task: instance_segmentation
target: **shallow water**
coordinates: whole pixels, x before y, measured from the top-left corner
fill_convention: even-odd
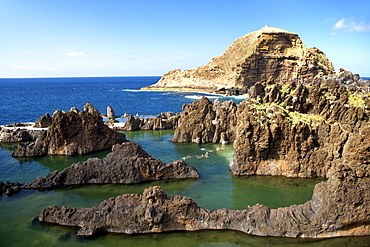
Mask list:
[[[359,238],[346,238],[323,240],[314,240],[261,237],[251,236],[240,232],[230,231],[175,232],[159,234],[136,235],[130,236],[122,234],[106,234],[93,238],[87,239],[79,238],[75,234],[79,229],[48,224],[33,223],[33,219],[37,216],[43,207],[50,205],[63,205],[73,207],[91,207],[105,199],[125,193],[142,193],[145,188],[154,185],[160,185],[170,196],[178,194],[191,197],[197,202],[199,206],[213,210],[221,208],[236,209],[244,209],[249,205],[264,204],[271,208],[280,207],[303,203],[311,198],[314,185],[323,179],[297,179],[265,176],[237,177],[231,175],[228,166],[232,156],[233,150],[231,145],[222,146],[221,150],[215,151],[218,145],[210,144],[203,145],[191,144],[174,144],[168,140],[174,135],[172,130],[163,131],[148,131],[126,132],[128,138],[138,143],[154,157],[169,162],[189,155],[193,157],[185,161],[198,169],[201,178],[195,179],[160,181],[131,185],[93,185],[68,187],[51,191],[24,190],[10,198],[6,196],[0,197],[0,205],[1,209],[0,218],[0,246],[160,246],[304,246],[326,246],[330,245],[349,246],[359,246],[369,240],[369,237]],[[5,145],[0,151],[0,180],[8,180],[24,182],[38,176],[43,176],[53,170],[60,170],[75,162],[81,161],[93,156],[104,157],[108,151],[98,153],[91,155],[73,157],[59,156],[49,156],[32,159],[16,159],[11,157],[11,151],[15,145]],[[211,154],[209,158],[196,158],[207,151]]]

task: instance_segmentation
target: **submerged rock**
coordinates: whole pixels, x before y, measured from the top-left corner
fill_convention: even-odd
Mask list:
[[[73,164],[60,172],[56,171],[51,172],[45,177],[39,177],[25,184],[22,188],[29,189],[50,189],[62,186],[89,184],[131,184],[157,180],[180,178],[199,178],[198,172],[183,161],[175,161],[171,163],[164,163],[158,159],[153,158],[136,143],[128,141],[124,143],[114,145],[111,152],[104,159],[91,158],[84,162]]]
[[[17,194],[21,189],[21,184],[17,182],[13,182],[13,183],[8,181],[4,183],[1,180],[0,183],[0,196],[3,196],[1,195],[6,194],[8,196],[12,196],[13,194]]]
[[[84,108],[84,111],[75,111],[63,112],[59,110],[55,111],[52,117],[52,123],[48,128],[46,136],[37,140],[35,143],[25,144],[19,145],[17,149],[13,152],[13,157],[34,156],[49,154],[68,155],[86,154],[111,148],[115,144],[127,141],[124,134],[113,131],[107,126],[103,122],[99,111],[94,108],[91,103],[87,103]]]
[[[332,169],[327,182],[323,182],[315,186],[312,199],[305,204],[275,209],[270,209],[263,205],[256,205],[243,210],[235,210],[221,209],[212,211],[199,207],[191,198],[179,196],[170,197],[159,187],[151,187],[145,190],[143,195],[129,194],[107,199],[98,205],[91,208],[74,208],[54,206],[50,206],[43,209],[38,217],[38,221],[81,227],[77,234],[81,236],[91,236],[100,231],[131,234],[140,233],[151,233],[181,230],[192,231],[208,229],[223,229],[240,231],[250,234],[262,236],[314,238],[321,238],[347,236],[370,235],[370,215],[368,208],[370,201],[370,176],[368,164],[345,164]]]

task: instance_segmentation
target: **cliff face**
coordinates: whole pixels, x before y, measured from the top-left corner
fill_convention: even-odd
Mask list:
[[[236,123],[236,118],[235,116],[237,108],[236,104],[231,101],[226,101],[222,103],[217,99],[213,104],[208,98],[204,97],[199,101],[195,101],[190,104],[183,105],[183,111],[177,114],[177,126],[174,137],[171,141],[184,143],[188,142],[199,143],[197,144],[210,142],[226,144],[234,140],[235,127]]]
[[[159,82],[148,87],[148,89],[162,88],[167,89],[175,88],[192,89],[207,89],[216,90],[224,87],[227,88],[235,87],[240,88],[253,86],[255,82],[265,80],[272,76],[275,80],[280,82],[295,81],[308,82],[318,75],[332,74],[334,71],[332,64],[320,50],[316,48],[307,49],[297,34],[292,33],[278,28],[265,27],[257,31],[248,34],[234,41],[226,50],[223,55],[212,59],[208,64],[195,69],[182,71],[178,69],[173,70],[164,75]]]
[[[291,177],[326,177],[330,168],[345,162],[370,159],[370,127],[369,116],[370,98],[368,93],[360,92],[369,90],[370,85],[347,71],[337,76],[325,77],[306,85],[302,85],[278,83],[271,78],[266,81],[257,83],[249,90],[249,97],[238,106],[225,102],[221,104],[217,100],[213,103],[204,97],[200,102],[194,102],[183,107],[183,112],[179,113],[178,125],[172,140],[176,142],[213,143],[233,142],[235,151],[230,169],[236,175],[281,175]]]

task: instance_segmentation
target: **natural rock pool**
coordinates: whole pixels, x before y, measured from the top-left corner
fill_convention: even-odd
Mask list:
[[[46,224],[33,223],[33,219],[38,215],[43,207],[53,205],[76,207],[91,207],[110,197],[126,193],[142,193],[144,189],[154,185],[159,185],[171,196],[179,194],[193,198],[199,206],[213,210],[221,208],[236,209],[242,209],[260,203],[272,208],[284,207],[293,204],[301,204],[311,199],[314,186],[324,179],[302,179],[264,176],[238,177],[232,175],[229,171],[229,165],[233,152],[232,145],[221,146],[217,151],[219,145],[211,144],[175,144],[169,141],[173,135],[173,129],[163,131],[148,131],[126,132],[127,138],[140,144],[148,153],[164,162],[168,162],[190,156],[186,161],[200,172],[200,179],[195,179],[160,181],[131,185],[93,185],[63,188],[52,191],[23,190],[10,198],[4,195],[0,197],[0,205],[1,209],[0,218],[0,246],[123,246],[268,246],[281,246],[314,245],[359,246],[369,241],[370,237],[364,237],[317,240],[257,237],[234,231],[215,231],[179,232],[141,235],[107,234],[92,239],[83,239],[76,236],[77,229],[73,228]],[[109,151],[88,155],[71,157],[63,156],[49,156],[33,158],[11,158],[11,152],[16,146],[9,144],[2,144],[0,151],[0,181],[17,181],[24,183],[33,179],[38,176],[44,176],[52,170],[60,171],[71,164],[95,156],[103,158]],[[206,153],[210,153],[208,158],[196,158]]]

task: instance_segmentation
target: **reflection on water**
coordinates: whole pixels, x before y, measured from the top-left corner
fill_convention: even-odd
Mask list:
[[[10,198],[5,196],[0,197],[0,246],[175,246],[365,246],[370,241],[370,237],[342,238],[320,240],[261,237],[251,236],[240,232],[224,231],[174,232],[170,233],[138,235],[106,234],[90,239],[84,239],[76,236],[77,229],[68,227],[46,224],[33,223],[33,219],[38,215],[43,207],[51,205],[64,205],[72,207],[91,207],[110,197],[114,197],[126,193],[142,193],[144,189],[150,186],[159,185],[171,196],[179,194],[193,198],[199,206],[213,210],[220,208],[237,209],[244,209],[249,205],[264,204],[271,208],[280,207],[303,203],[311,198],[314,185],[324,180],[316,179],[298,179],[279,177],[256,176],[248,177],[236,177],[231,175],[228,168],[233,152],[232,145],[224,146],[217,150],[218,145],[175,144],[169,141],[173,134],[172,130],[164,131],[150,131],[126,132],[128,139],[138,142],[149,154],[166,162],[190,156],[186,161],[192,166],[196,167],[200,174],[200,179],[158,181],[133,185],[96,185],[72,186],[49,191],[24,190]],[[12,147],[3,146],[0,150],[0,180],[6,180],[26,182],[38,176],[43,176],[52,170],[61,170],[73,163],[85,160],[90,157],[104,157],[109,151],[89,155],[73,157],[61,156],[51,156],[23,159],[16,159],[11,157]],[[209,157],[197,158],[208,152]]]

